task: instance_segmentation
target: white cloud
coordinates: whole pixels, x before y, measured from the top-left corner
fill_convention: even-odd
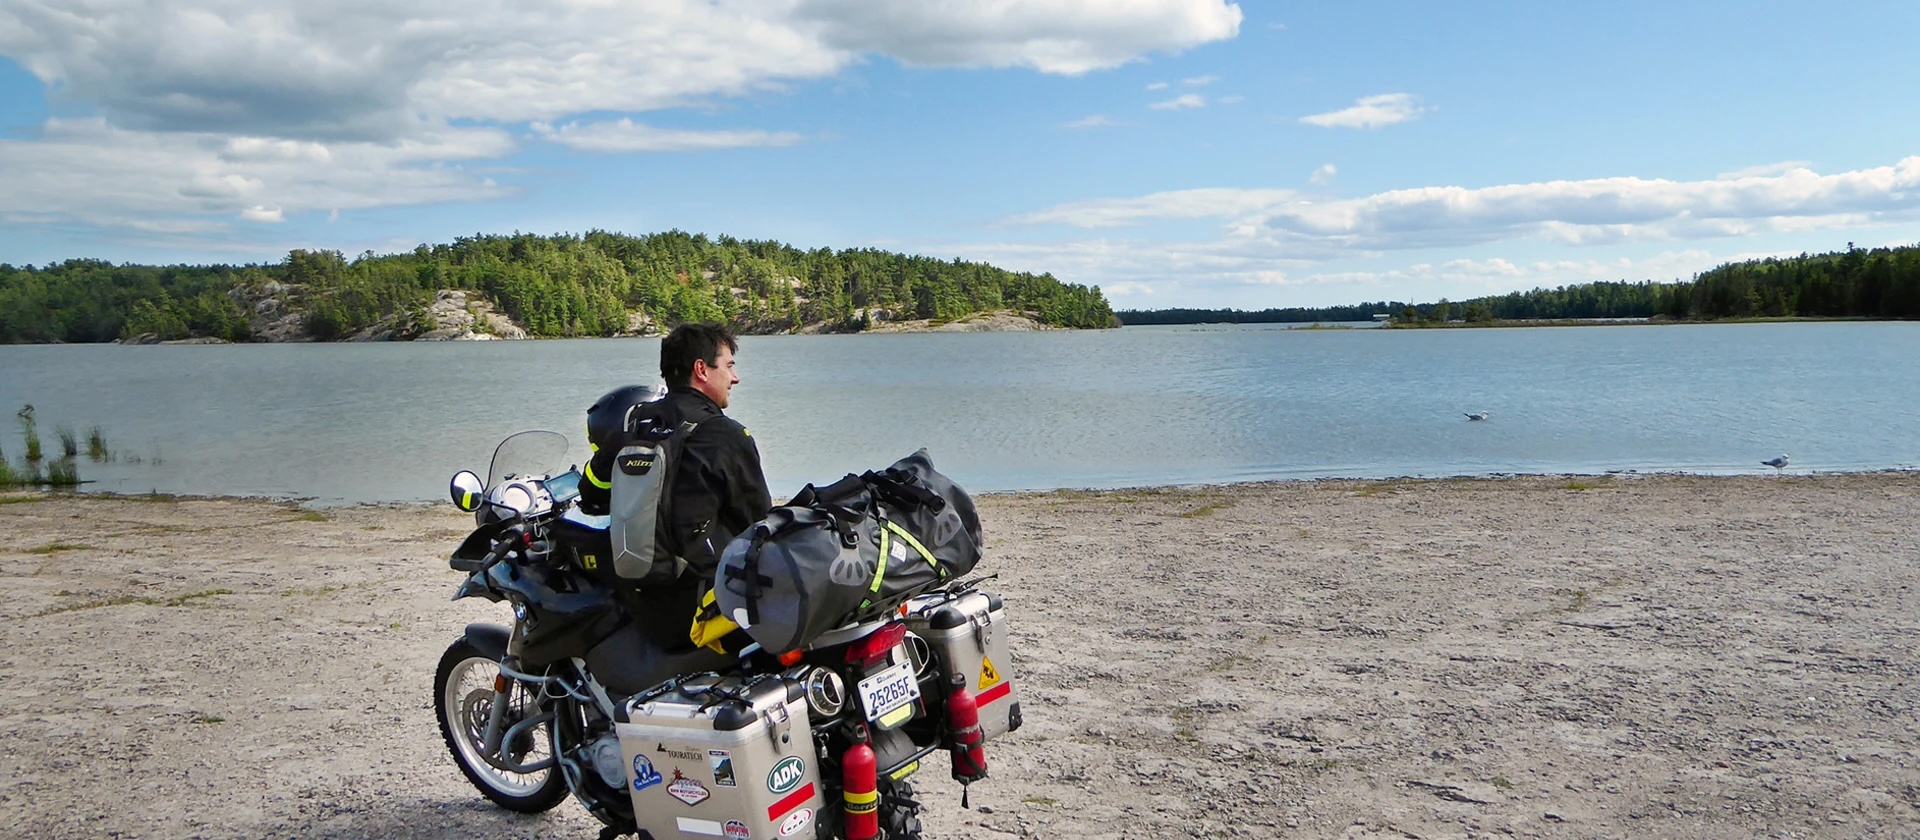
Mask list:
[[[582,150],[604,152],[669,152],[765,146],[789,146],[801,142],[802,136],[796,133],[753,130],[678,130],[657,128],[623,118],[616,121],[592,123],[570,123],[556,127],[544,122],[533,122],[530,127],[542,139]]]
[[[1528,183],[1479,188],[1427,187],[1391,191],[1354,199],[1328,201],[1277,189],[1201,189],[1068,203],[1015,217],[1013,223],[1069,225],[1090,228],[1143,223],[1159,219],[1219,218],[1230,235],[1288,243],[1289,248],[1318,247],[1351,250],[1384,250],[1447,246],[1532,237],[1562,244],[1592,244],[1716,238],[1770,231],[1805,231],[1920,217],[1920,155],[1889,166],[1825,175],[1798,168],[1775,176],[1681,182],[1630,177]]]
[[[1169,87],[1169,83],[1165,82],[1156,82],[1146,85],[1145,89],[1148,91],[1156,91],[1163,90]]]
[[[1149,296],[1155,294],[1155,288],[1151,284],[1131,281],[1124,281],[1100,286],[1102,293],[1110,298],[1120,297]]]
[[[1245,100],[1245,97],[1240,95],[1229,95],[1219,97],[1215,100],[1217,103],[1225,105],[1237,104]]]
[[[1019,3],[991,0],[932,3],[874,3],[869,0],[799,0],[793,5],[796,18],[818,26],[826,43],[847,51],[884,53],[911,64],[935,66],[1001,67],[1025,66],[1049,73],[1073,75],[1116,66],[1153,52],[1175,52],[1237,35],[1243,16],[1238,5],[1220,0],[1133,0],[1124,4],[1093,0],[1029,0]]]
[[[761,130],[683,131],[654,128],[628,116],[667,108],[702,107],[833,75],[875,53],[920,66],[1026,68],[1071,76],[1237,36],[1243,12],[1227,0],[1038,0],[1016,4],[990,0],[875,5],[854,0],[652,0],[648,2],[499,0],[312,3],[295,0],[74,0],[0,0],[0,51],[47,85],[49,98],[99,120],[51,120],[40,138],[0,141],[0,214],[22,225],[80,221],[105,226],[174,225],[156,214],[206,214],[213,230],[246,212],[259,219],[276,207],[284,218],[311,211],[496,197],[506,192],[458,163],[504,156],[516,148],[508,128],[541,122],[540,137],[586,149],[635,152],[791,144],[798,135]]]
[[[1188,86],[1204,86],[1210,84],[1219,80],[1219,77],[1214,75],[1202,75],[1204,76],[1190,77],[1182,80],[1182,84]]]
[[[1391,93],[1360,98],[1352,107],[1336,111],[1299,118],[1300,122],[1321,127],[1362,128],[1377,128],[1411,120],[1428,110],[1418,105],[1415,97],[1406,93]]]
[[[1338,170],[1334,164],[1326,163],[1315,169],[1309,176],[1309,183],[1321,186],[1331,183]]]
[[[1103,115],[1091,115],[1089,116],[1062,124],[1062,127],[1071,128],[1086,128],[1109,127],[1121,124]]]
[[[1810,169],[1812,163],[1805,161],[1784,161],[1775,163],[1756,165],[1720,174],[1716,177],[1723,180],[1734,180],[1757,177],[1771,177],[1802,169]]]
[[[1153,103],[1148,107],[1158,110],[1174,110],[1205,107],[1207,100],[1203,96],[1196,94],[1184,94],[1173,99],[1160,102]]]
[[[495,129],[444,129],[439,133],[391,143],[339,142],[310,146],[185,132],[156,133],[124,130],[96,119],[48,121],[38,140],[0,140],[0,209],[0,220],[23,224],[66,222],[174,233],[212,232],[226,229],[231,218],[271,222],[302,212],[498,198],[508,191],[457,164],[459,160],[498,157],[513,148],[510,137]]]

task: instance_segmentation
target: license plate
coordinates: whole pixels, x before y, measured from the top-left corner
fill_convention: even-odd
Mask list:
[[[858,691],[869,720],[874,722],[884,729],[891,729],[911,718],[913,703],[922,697],[911,664],[902,662],[864,679],[858,685]]]

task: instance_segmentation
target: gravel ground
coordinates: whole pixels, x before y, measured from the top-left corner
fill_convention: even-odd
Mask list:
[[[1026,727],[989,747],[992,778],[973,787],[970,812],[940,766],[921,773],[929,837],[1920,837],[1920,591],[1920,474],[1559,478],[1297,483],[982,497],[994,585],[1009,598]],[[593,837],[598,825],[571,804],[531,819],[495,810],[467,785],[440,744],[430,697],[433,663],[467,621],[504,619],[501,606],[447,600],[459,578],[443,561],[470,521],[445,505],[308,510],[257,500],[1,496],[0,570],[15,595],[0,607],[0,724],[11,737],[0,757],[0,809],[11,835],[37,837]]]

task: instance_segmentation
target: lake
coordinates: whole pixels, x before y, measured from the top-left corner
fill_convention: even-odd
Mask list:
[[[1758,462],[1789,452],[1792,472],[1913,468],[1920,452],[1920,323],[1847,322],[1433,330],[1291,329],[1276,325],[1130,327],[1106,331],[745,337],[731,413],[752,429],[776,498],[928,447],[938,467],[975,491],[1208,483],[1276,479],[1641,471],[1770,472]],[[110,463],[79,462],[88,490],[299,497],[323,504],[440,499],[455,469],[484,470],[494,445],[512,431],[547,427],[572,438],[571,461],[585,460],[584,408],[618,385],[657,380],[657,338],[504,342],[0,347],[0,411],[33,403],[45,447],[58,451],[57,427],[101,427],[117,457]],[[25,451],[17,427],[6,426],[0,447],[17,464]]]

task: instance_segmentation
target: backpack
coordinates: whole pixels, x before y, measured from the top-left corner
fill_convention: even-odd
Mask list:
[[[677,579],[687,567],[686,561],[677,554],[670,532],[672,489],[687,440],[701,423],[686,420],[675,425],[642,413],[645,402],[629,409],[610,481],[609,532],[615,575],[636,585],[659,584]]]
[[[715,574],[711,608],[740,626],[765,649],[775,653],[799,649],[823,633],[851,622],[881,617],[916,594],[970,572],[981,555],[981,532],[975,507],[966,492],[935,470],[924,448],[881,471],[849,476],[824,487],[809,486],[726,546]],[[694,641],[703,640],[696,621]]]

